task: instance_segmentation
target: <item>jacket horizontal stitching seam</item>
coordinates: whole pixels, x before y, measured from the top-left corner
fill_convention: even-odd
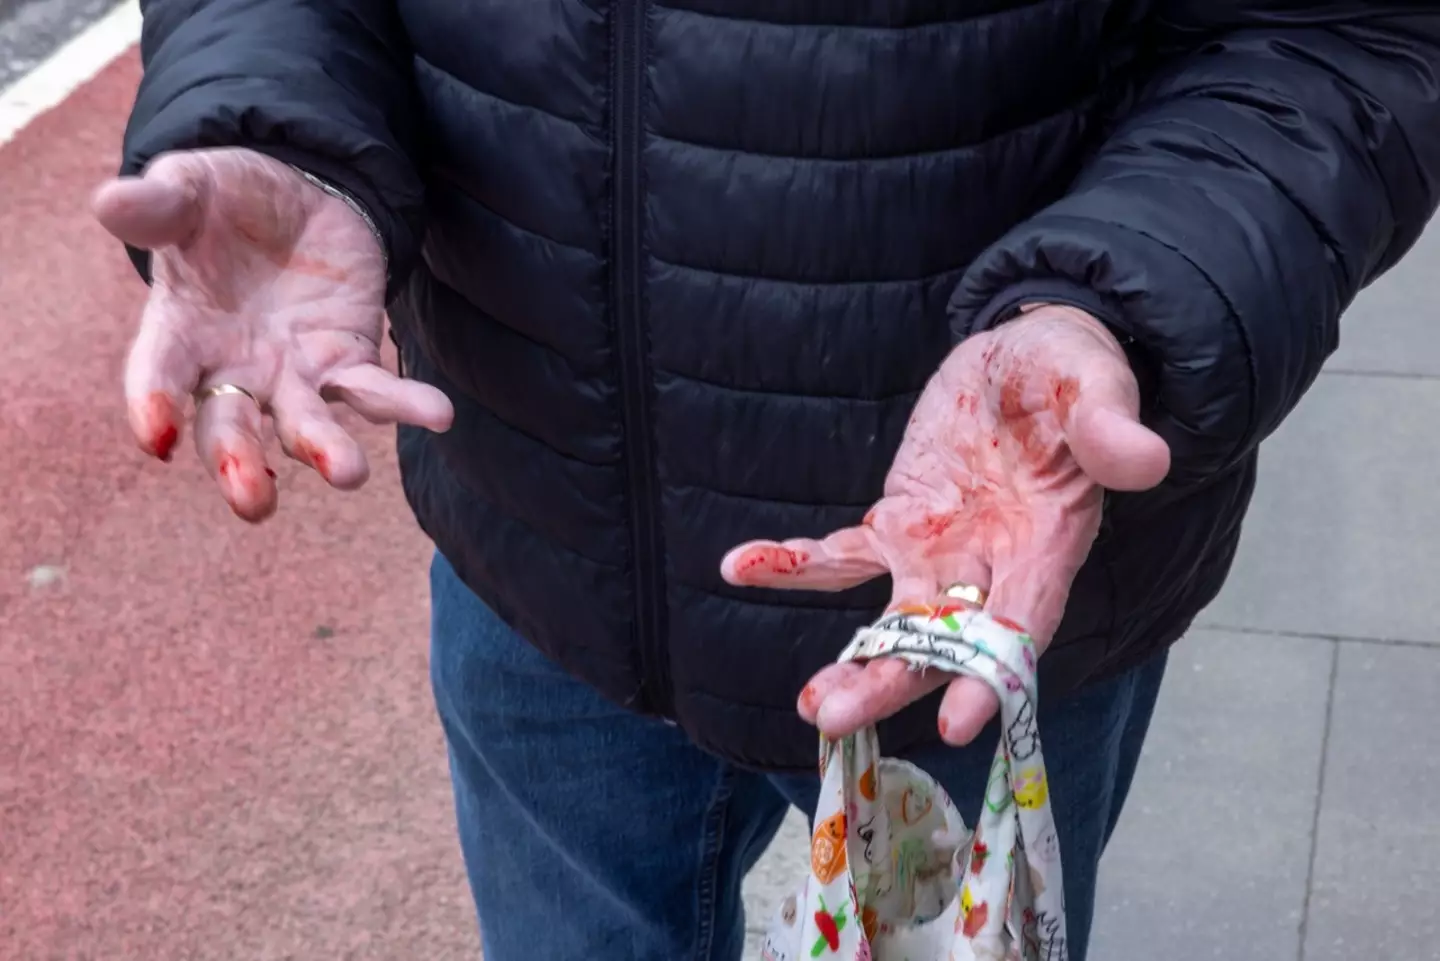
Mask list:
[[[442,182],[442,186],[452,192],[460,199],[473,205],[491,217],[501,222],[514,230],[558,247],[585,254],[595,259],[597,263],[604,263],[604,258],[598,253],[580,245],[560,240],[534,229],[516,223],[461,187],[443,169],[437,169],[436,173]]]
[[[418,53],[413,56],[419,67],[431,70],[441,79],[470,94],[491,100],[521,110],[529,110],[577,127],[600,143],[605,143],[605,138],[599,134],[603,129],[601,124],[568,116],[551,109],[534,104],[521,103],[473,85]]]
[[[832,394],[819,394],[770,388],[752,387],[720,383],[690,374],[656,365],[654,371],[708,388],[721,391],[785,398],[822,403],[885,404],[903,400],[915,400],[924,387],[872,397]]]
[[[518,517],[514,513],[501,508],[492,501],[474,489],[459,472],[450,469],[446,471],[471,499],[480,504],[483,510],[491,516],[494,522],[511,524],[521,529],[524,534],[553,548],[599,568],[621,571],[627,569],[628,564],[624,562],[607,562],[589,556],[568,545],[554,539]]]
[[[840,279],[787,278],[689,264],[663,258],[651,252],[650,256],[652,260],[664,266],[730,278],[760,281],[798,286],[837,287],[872,286],[892,284],[918,284],[939,279],[950,273],[963,273],[965,266],[950,266],[915,277]]]
[[[799,286],[828,287],[844,287],[910,284],[920,284],[941,279],[947,275],[964,273],[966,265],[950,266],[918,276],[845,279],[788,278],[691,264],[665,258],[654,253],[652,248],[650,259],[663,266],[717,276]],[[462,200],[471,204],[512,229],[558,247],[584,253],[602,264],[605,260],[601,255],[585,247],[559,240],[534,229],[517,224],[460,186],[442,170],[438,170],[442,185]]]
[[[549,443],[500,416],[494,409],[467,393],[466,397],[477,408],[494,419],[497,424],[564,460],[592,470],[607,471],[614,469],[619,462],[619,456],[613,461],[591,461],[557,449]]]
[[[1413,167],[1413,171],[1417,181],[1426,179],[1423,163],[1408,132],[1396,117],[1390,131],[1399,138]],[[1300,38],[1307,38],[1317,32],[1316,28],[1294,28],[1280,31],[1272,27],[1266,30],[1237,30],[1234,34],[1235,39],[1250,38],[1270,42],[1275,35],[1286,37],[1296,33]],[[1363,102],[1371,97],[1369,91],[1357,85],[1352,78],[1327,72],[1327,78],[1346,88],[1354,100]],[[1163,98],[1154,98],[1149,102],[1156,103],[1171,100],[1180,100],[1195,93],[1205,93],[1206,85],[1182,84],[1166,94]],[[1335,27],[1327,27],[1317,31],[1351,46],[1359,46],[1356,41]],[[1397,206],[1392,186],[1381,177],[1388,210],[1393,214]],[[1225,55],[1247,63],[1249,58],[1238,52]],[[1222,64],[1225,58],[1216,57]],[[1292,63],[1305,62],[1293,59]],[[1314,63],[1305,63],[1313,68]]]
[[[538,339],[531,333],[521,330],[493,313],[475,303],[467,294],[439,276],[429,264],[425,264],[423,268],[429,274],[430,282],[449,292],[463,304],[478,314],[485,321],[491,323],[540,350],[550,354],[564,362],[576,375],[573,382],[599,381],[594,375],[584,376],[574,371],[577,363],[572,356],[554,345]]]
[[[856,165],[893,164],[983,151],[1006,139],[1036,132],[1052,122],[1071,120],[1088,112],[1097,95],[1090,94],[1056,111],[1021,125],[997,132],[981,140],[953,146],[920,151],[850,156],[830,156],[779,154],[676,138],[657,133],[651,133],[652,139],[698,150],[718,152],[769,160],[826,165]]]
[[[1263,180],[1268,186],[1285,199],[1306,222],[1321,244],[1331,256],[1332,262],[1344,275],[1342,279],[1347,288],[1353,283],[1344,259],[1340,252],[1341,244],[1315,212],[1306,207],[1284,179],[1273,173],[1245,152],[1242,145],[1228,139],[1213,129],[1199,125],[1187,119],[1158,118],[1149,121],[1144,129],[1151,132],[1158,127],[1176,127],[1202,143],[1217,143],[1223,145],[1230,154],[1229,160],[1240,160],[1251,174]],[[1392,223],[1395,218],[1387,197],[1387,217]],[[1298,113],[1300,106],[1292,104]]]
[[[788,29],[816,29],[882,33],[892,33],[917,31],[975,24],[1025,12],[1042,5],[1059,3],[1074,4],[1080,0],[1032,0],[1024,5],[1007,7],[955,19],[925,21],[920,23],[892,26],[873,24],[824,23],[803,23],[765,20],[760,18],[720,15],[678,6],[655,4],[656,8],[667,12],[715,21]]]
[[[859,510],[872,506],[877,498],[871,498],[860,503],[803,501],[793,500],[765,495],[748,494],[681,482],[672,482],[666,486],[678,491],[692,491],[703,494],[755,503],[774,504],[812,509],[832,508],[836,509]]]

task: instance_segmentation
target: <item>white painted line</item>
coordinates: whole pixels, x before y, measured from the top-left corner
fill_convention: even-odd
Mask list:
[[[0,93],[0,147],[9,142],[36,117],[59,105],[73,92],[96,75],[139,40],[142,20],[138,0],[124,0],[108,14],[92,24],[39,65]]]

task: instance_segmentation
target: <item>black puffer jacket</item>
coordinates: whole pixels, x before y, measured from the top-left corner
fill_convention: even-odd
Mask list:
[[[1149,421],[1173,444],[1173,476],[1156,493],[1116,498],[1044,671],[1049,695],[1123,668],[1175,639],[1223,584],[1254,479],[1256,446],[1292,409],[1338,341],[1337,318],[1354,295],[1414,242],[1440,194],[1440,3],[1318,0],[378,0],[148,0],[143,49],[147,70],[126,141],[125,170],[135,172],[162,150],[244,144],[304,166],[346,188],[372,210],[388,239],[395,283],[392,316],[408,372],[448,391],[459,416],[449,435],[403,434],[404,485],[421,523],[471,586],[536,645],[619,703],[677,719],[701,744],[756,767],[810,767],[815,741],[792,709],[797,690],[884,601],[885,583],[839,596],[766,593],[725,587],[716,570],[723,551],[745,538],[819,535],[858,520],[877,495],[916,394],[958,337],[1002,320],[1023,300],[1077,303],[1135,339],[1135,360],[1150,382]],[[895,718],[885,734],[893,751],[931,736],[933,704]]]

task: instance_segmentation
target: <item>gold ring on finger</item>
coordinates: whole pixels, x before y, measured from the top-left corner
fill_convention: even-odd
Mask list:
[[[963,582],[956,582],[947,587],[943,593],[947,597],[962,601],[983,608],[989,596],[986,591],[975,585]]]
[[[237,385],[228,383],[223,383],[206,387],[199,390],[194,394],[195,402],[197,407],[212,398],[225,395],[238,395],[249,399],[258,408],[262,407],[259,401],[251,391]]]

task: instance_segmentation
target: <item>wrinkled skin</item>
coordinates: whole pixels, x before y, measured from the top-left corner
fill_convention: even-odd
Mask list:
[[[921,395],[879,501],[860,526],[838,531],[821,540],[757,541],[738,546],[721,561],[722,576],[737,585],[831,591],[845,589],[889,572],[895,584],[891,607],[934,604],[949,585],[964,581],[989,592],[986,610],[1031,634],[1042,653],[1058,628],[1071,585],[1099,530],[1104,488],[1139,491],[1158,484],[1169,470],[1169,451],[1162,439],[1138,423],[1139,390],[1122,348],[1105,327],[1085,313],[1068,307],[1033,305],[1022,316],[964,341],[949,355]],[[938,720],[941,736],[951,744],[967,744],[999,708],[993,692],[978,680],[911,671],[902,661],[882,658],[866,663],[834,664],[820,671],[799,696],[799,713],[832,737],[853,733],[949,682]]]
[[[270,415],[284,451],[342,490],[357,487],[369,476],[364,451],[337,423],[327,405],[342,402],[370,421],[447,430],[454,416],[448,398],[428,385],[398,378],[380,367],[385,269],[383,254],[363,219],[283,164],[249,150],[219,149],[158,157],[141,178],[118,178],[96,191],[95,216],[116,238],[152,252],[153,287],[126,367],[125,391],[131,428],[143,451],[169,461],[194,392],[221,383],[244,387],[260,402],[232,394],[207,398],[194,413],[196,449],[235,514],[249,521],[263,521],[277,508],[277,488],[265,455],[264,415]],[[1170,463],[1164,442],[1137,422],[1138,390],[1121,348],[1100,323],[1072,308],[1039,306],[1020,318],[964,342],[948,357],[921,396],[881,498],[861,526],[836,532],[821,541],[754,542],[736,547],[722,562],[722,574],[734,584],[818,590],[841,590],[889,572],[895,583],[892,607],[934,602],[950,583],[966,582],[990,591],[987,610],[1029,630],[1042,651],[1058,626],[1070,586],[1098,531],[1103,489],[1140,490],[1160,483]],[[888,715],[950,680],[942,675],[912,673],[899,661],[830,665],[800,695],[799,712],[829,734],[846,734]],[[953,679],[938,718],[942,737],[956,745],[972,739],[998,707],[992,693],[977,681]]]
[[[277,507],[277,488],[266,458],[263,415],[270,415],[283,450],[341,490],[363,485],[370,470],[360,445],[336,422],[328,403],[344,403],[371,422],[412,424],[443,432],[454,418],[450,401],[433,387],[397,378],[380,366],[385,274],[384,255],[363,218],[280,162],[247,150],[221,149],[170,154],[156,159],[141,177],[112,180],[97,191],[92,204],[96,217],[116,238],[152,252],[153,287],[125,368],[125,391],[130,425],[143,451],[169,461],[194,392],[211,385],[232,384],[252,392],[262,409],[243,395],[225,394],[205,399],[194,413],[195,442],[201,458],[235,514],[253,523],[271,516]]]

